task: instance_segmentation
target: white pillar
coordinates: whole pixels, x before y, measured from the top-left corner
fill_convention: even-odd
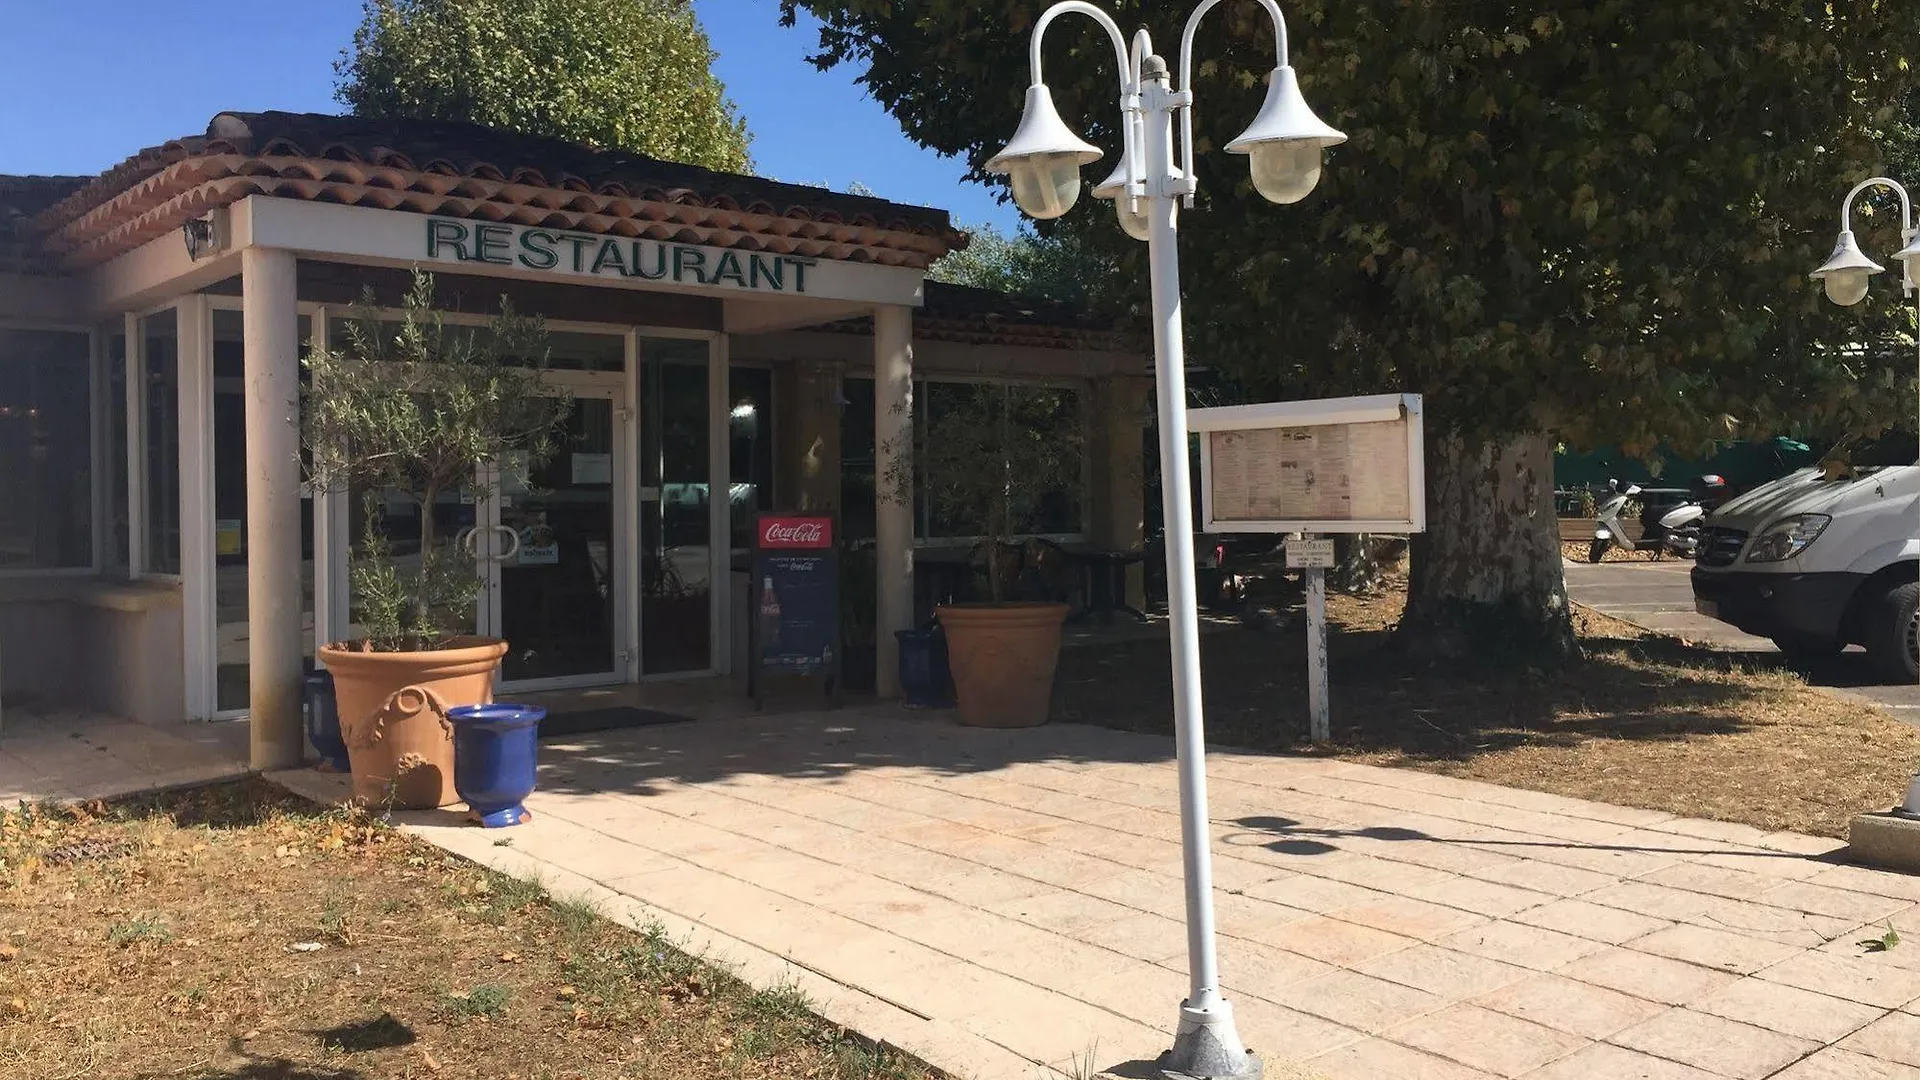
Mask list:
[[[906,306],[878,306],[874,314],[876,535],[876,691],[882,698],[899,696],[898,643],[894,632],[911,628],[913,617],[913,582],[912,381],[912,310]]]
[[[250,765],[257,770],[295,767],[302,761],[304,745],[301,723],[302,633],[299,436],[298,431],[298,325],[295,257],[285,250],[250,247],[242,250],[248,559]]]

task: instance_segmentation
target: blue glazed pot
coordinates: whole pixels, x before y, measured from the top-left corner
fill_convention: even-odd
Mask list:
[[[945,633],[939,626],[926,629],[895,631],[899,645],[899,679],[906,706],[918,708],[946,708],[952,705],[952,687]]]
[[[521,802],[535,789],[538,727],[548,710],[536,706],[502,703],[451,707],[446,714],[454,729],[454,780],[456,790],[483,826],[490,828],[517,825],[531,818]]]
[[[347,749],[340,725],[332,674],[324,669],[310,670],[305,677],[306,713],[308,738],[326,767],[336,772],[347,773],[350,767]]]

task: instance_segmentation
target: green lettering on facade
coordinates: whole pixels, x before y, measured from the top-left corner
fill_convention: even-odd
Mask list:
[[[552,269],[558,264],[558,256],[554,248],[555,236],[543,230],[528,230],[520,235],[519,240],[522,250],[518,257],[519,261],[522,265],[531,269],[546,270]]]
[[[785,285],[784,265],[777,256],[771,257],[754,252],[749,258],[750,278],[749,288],[760,288],[764,283],[776,291],[784,291]]]
[[[517,230],[514,226],[498,223],[468,223],[453,219],[428,217],[426,233],[426,258],[472,261],[544,271],[559,270],[581,274],[633,277],[745,289],[806,293],[807,271],[819,261],[812,258],[728,249],[712,252],[700,247],[640,239],[538,229]]]
[[[794,292],[801,293],[806,293],[806,270],[815,264],[816,260],[790,256],[783,256],[784,261],[794,268]]]
[[[427,255],[429,259],[441,257],[440,248],[443,243],[451,247],[455,258],[467,262],[470,258],[466,245],[468,234],[467,226],[459,222],[430,217],[427,224]]]
[[[571,245],[571,269],[577,273],[583,271],[582,257],[584,248],[595,241],[596,237],[574,234],[565,234],[559,239]]]
[[[635,239],[632,243],[631,265],[627,269],[628,276],[638,276],[645,279],[656,280],[665,277],[667,270],[666,260],[667,255],[665,246],[657,243],[652,243],[653,261],[653,268],[650,273],[643,261],[643,245],[650,242]]]
[[[737,253],[731,250],[721,252],[711,277],[711,283],[715,285],[730,281],[742,288],[747,288],[748,284]]]
[[[590,273],[597,275],[609,267],[624,277],[627,273],[627,268],[621,252],[620,242],[613,238],[606,238],[602,242],[590,268]]]
[[[673,248],[674,281],[684,281],[690,271],[696,283],[704,285],[709,283],[705,273],[705,253],[698,249],[679,246]]]
[[[477,225],[474,230],[475,258],[479,261],[503,265],[511,265],[511,244],[512,230],[506,225],[488,223]]]

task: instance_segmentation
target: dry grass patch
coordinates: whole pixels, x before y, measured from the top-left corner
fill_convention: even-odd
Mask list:
[[[1441,671],[1413,666],[1392,648],[1390,636],[1405,600],[1402,587],[1372,598],[1329,596],[1333,747],[1321,750],[1305,742],[1304,629],[1295,617],[1264,633],[1247,627],[1206,635],[1202,642],[1208,738],[1219,744],[1307,753],[1331,753],[1363,763],[1410,767],[1511,786],[1776,829],[1842,837],[1851,815],[1896,804],[1920,754],[1920,733],[1874,709],[1815,689],[1774,661],[1704,650],[1583,610],[1575,618],[1587,659],[1564,670]],[[1164,643],[1156,641],[1071,650],[1062,659],[1055,716],[1135,730],[1170,731],[1171,691]]]
[[[934,1075],[919,1062],[863,1041],[815,1016],[790,987],[760,991],[678,950],[657,931],[635,933],[529,883],[478,868],[357,814],[319,811],[263,782],[245,782],[108,807],[0,812],[0,1076],[52,1080],[180,1077],[189,1080],[358,1080],[371,1077],[560,1080],[564,1078],[906,1080]]]

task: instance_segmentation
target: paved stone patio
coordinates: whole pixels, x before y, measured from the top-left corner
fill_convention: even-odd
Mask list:
[[[1287,1062],[1334,1080],[1698,1080],[1920,1079],[1920,880],[1836,864],[1829,841],[1330,760],[1220,751],[1210,761],[1223,978],[1244,1035],[1277,1075]],[[450,811],[411,816],[411,828],[450,851],[596,899],[608,914],[635,924],[653,920],[756,982],[794,981],[834,1020],[913,1051],[960,1076],[1030,1078],[1148,1059],[1165,1047],[1186,980],[1174,771],[1168,739],[1072,725],[1008,732],[958,729],[947,716],[871,708],[660,726],[545,743],[535,822],[504,834],[468,827]],[[1913,942],[1873,955],[1856,943],[1891,926]],[[337,778],[303,772],[286,779],[321,797],[343,791]]]
[[[202,783],[244,774],[248,768],[248,728],[244,722],[186,723],[164,727],[141,724],[105,714],[65,708],[45,709],[7,708],[0,731],[0,807],[11,807],[22,801],[60,801],[112,797],[138,791]]]

